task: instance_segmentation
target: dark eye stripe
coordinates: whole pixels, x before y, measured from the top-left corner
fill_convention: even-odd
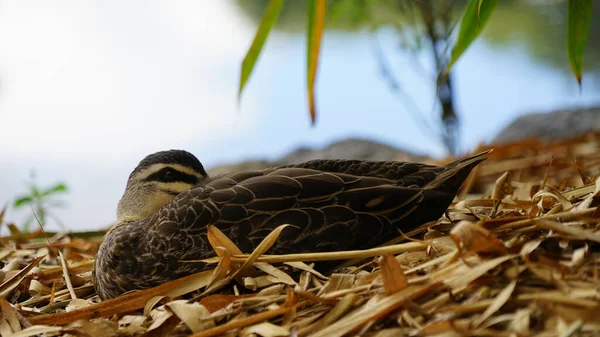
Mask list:
[[[169,167],[166,167],[148,176],[144,181],[149,181],[172,182],[181,182],[190,184],[194,185],[198,182],[198,178],[195,176],[187,174]],[[171,171],[171,175],[168,180],[164,178],[164,173],[167,171]]]

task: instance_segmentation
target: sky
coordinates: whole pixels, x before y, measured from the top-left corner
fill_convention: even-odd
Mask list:
[[[0,2],[0,191],[0,206],[26,191],[32,169],[41,187],[63,180],[70,188],[64,196],[66,207],[54,211],[67,227],[75,230],[100,229],[114,221],[116,204],[122,193],[129,173],[144,156],[155,151],[173,148],[187,149],[197,155],[206,167],[253,158],[273,159],[301,146],[323,147],[333,141],[353,136],[377,140],[412,151],[440,157],[444,154],[442,146],[428,133],[422,130],[380,76],[368,33],[325,33],[317,83],[318,121],[313,128],[308,117],[305,88],[305,35],[287,35],[275,32],[269,38],[237,109],[237,95],[240,64],[257,28],[229,1],[41,1],[26,0]],[[584,107],[600,103],[597,93],[584,89],[581,94],[571,78],[538,62],[518,47],[498,50],[479,40],[469,49],[455,68],[457,104],[462,122],[461,146],[464,152],[490,139],[513,119],[524,113],[543,112],[564,107]],[[434,91],[410,57],[399,52],[392,32],[383,30],[378,35],[385,52],[404,89],[430,118]],[[9,209],[7,218],[18,223],[31,212]]]

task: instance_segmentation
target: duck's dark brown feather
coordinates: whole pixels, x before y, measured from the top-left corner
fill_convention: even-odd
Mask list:
[[[216,225],[243,251],[249,253],[275,228],[283,224],[293,225],[284,230],[277,242],[268,253],[275,254],[361,249],[377,246],[397,237],[399,230],[407,231],[426,222],[438,219],[452,201],[460,186],[474,166],[485,159],[484,153],[443,166],[396,162],[366,162],[354,160],[318,160],[250,172],[222,175],[181,194],[151,217],[140,223],[122,225],[110,232],[98,253],[95,272],[96,287],[101,298],[114,297],[128,290],[148,288],[198,271],[206,267],[200,263],[184,263],[179,261],[203,259],[215,255],[206,237],[206,226]]]

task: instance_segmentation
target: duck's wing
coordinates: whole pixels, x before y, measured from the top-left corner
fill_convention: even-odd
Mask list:
[[[302,168],[283,168],[250,177],[246,174],[232,175],[214,180],[205,185],[181,194],[158,213],[154,221],[156,230],[164,232],[159,236],[168,237],[177,232],[193,237],[206,235],[206,226],[216,225],[245,252],[251,252],[261,240],[279,225],[288,224],[293,226],[285,229],[271,253],[284,253],[354,249],[380,244],[398,235],[393,223],[409,210],[414,209],[423,197],[422,189],[398,186],[391,180],[382,178],[353,176],[348,174],[337,174]]]
[[[359,249],[381,244],[398,236],[398,230],[407,231],[425,222],[439,219],[454,197],[455,192],[473,166],[483,160],[481,155],[461,160],[443,167],[418,164],[386,162],[330,161],[314,161],[294,166],[287,166],[257,171],[230,174],[213,179],[204,185],[186,192],[174,199],[172,203],[158,213],[163,215],[154,221],[158,226],[167,229],[163,236],[169,236],[170,231],[180,231],[191,237],[206,236],[206,226],[216,225],[245,252],[250,252],[277,226],[285,224],[293,225],[285,229],[270,253],[291,253]],[[460,182],[456,187],[452,179]]]
[[[304,168],[327,172],[353,175],[363,177],[373,177],[389,179],[394,181],[396,185],[408,187],[419,187],[431,189],[436,188],[446,189],[447,188],[454,189],[459,187],[474,167],[481,162],[485,160],[487,155],[492,151],[488,150],[471,156],[460,159],[443,166],[438,166],[426,164],[410,162],[386,161],[371,161],[349,160],[338,159],[334,160],[313,160],[302,163],[283,166],[274,169],[285,168]]]

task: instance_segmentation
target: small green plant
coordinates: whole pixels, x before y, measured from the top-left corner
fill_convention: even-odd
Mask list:
[[[29,190],[27,194],[17,197],[13,205],[16,210],[27,206],[31,207],[32,213],[23,224],[22,230],[29,233],[32,222],[36,219],[43,226],[48,218],[53,218],[58,224],[62,226],[60,221],[51,211],[52,208],[63,206],[64,201],[55,199],[57,195],[68,191],[66,184],[59,182],[47,188],[42,188],[35,182],[35,173],[31,172],[31,182],[29,186]]]

